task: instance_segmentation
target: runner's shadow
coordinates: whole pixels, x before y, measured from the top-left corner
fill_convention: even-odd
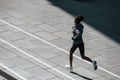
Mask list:
[[[71,73],[79,76],[85,79],[86,80],[93,80],[89,78],[81,75],[73,71],[71,72],[69,73]]]

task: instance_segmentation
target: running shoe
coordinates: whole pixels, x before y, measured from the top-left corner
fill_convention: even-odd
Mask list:
[[[69,69],[70,73],[71,72],[73,71],[73,67],[69,65],[66,65],[66,68]]]

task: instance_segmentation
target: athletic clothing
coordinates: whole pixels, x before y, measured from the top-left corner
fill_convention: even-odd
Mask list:
[[[70,50],[70,53],[74,53],[74,51],[78,48],[79,48],[80,54],[83,55],[84,55],[84,43],[80,43],[82,44],[73,44]]]
[[[84,26],[80,23],[81,24],[76,24],[72,27],[73,31],[73,35],[72,40],[73,38],[73,44],[79,44],[83,43],[82,34],[83,34],[83,30]]]
[[[73,52],[77,49],[75,48],[79,48],[80,54],[83,55],[84,53],[84,45],[82,37],[83,31],[84,26],[80,23],[81,24],[74,24],[76,25],[72,27],[73,31],[73,35],[72,40],[73,40],[73,44],[71,48],[70,52],[75,53]]]

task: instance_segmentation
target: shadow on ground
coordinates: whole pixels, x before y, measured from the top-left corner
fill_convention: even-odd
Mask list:
[[[77,73],[72,71],[71,73],[76,75],[86,80],[93,80],[89,78],[81,75]]]
[[[81,14],[85,16],[85,22],[92,26],[97,30],[101,32],[110,38],[114,40],[119,43],[120,43],[120,0],[47,0],[50,2],[54,5],[62,9],[70,14],[74,16],[79,15]]]

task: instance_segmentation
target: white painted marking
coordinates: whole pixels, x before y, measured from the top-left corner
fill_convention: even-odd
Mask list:
[[[0,41],[1,41],[12,47],[26,55],[30,57],[31,58],[32,58],[37,61],[43,64],[52,69],[66,77],[72,80],[76,80],[75,79],[71,77],[68,75],[67,75],[64,73],[60,71],[48,64],[39,59],[38,59],[35,57],[24,51],[20,49],[6,41],[2,39],[0,39]]]
[[[45,43],[58,49],[68,54],[69,54],[69,52],[51,43],[47,41],[36,36],[24,30],[19,28],[14,25],[12,25],[12,24],[1,19],[0,20],[0,21],[18,30],[32,37],[41,41]],[[110,74],[111,75],[116,76],[114,77],[120,78],[120,76],[117,75],[109,71],[108,70],[101,67],[97,67],[100,69]],[[74,57],[87,63],[92,64],[88,62],[75,55],[73,55]]]
[[[0,66],[1,66],[9,71],[17,76],[23,80],[27,80],[27,79],[17,73],[11,69],[1,63],[0,62]]]

